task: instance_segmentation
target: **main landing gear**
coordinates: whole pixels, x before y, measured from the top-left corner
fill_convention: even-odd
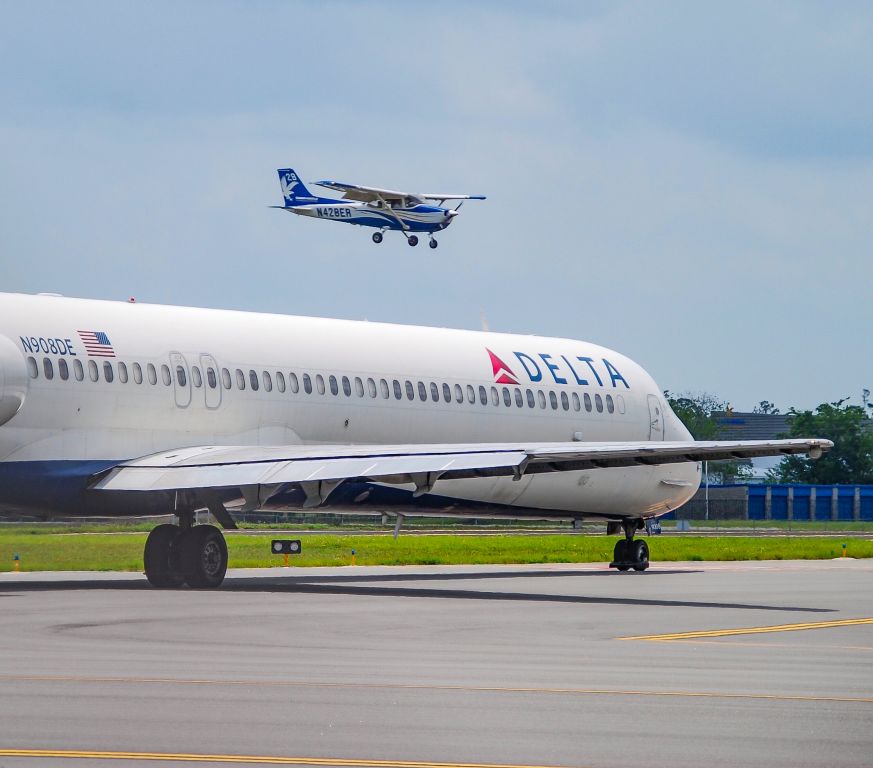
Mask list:
[[[374,243],[378,244],[382,242],[383,240],[383,235],[382,233],[377,231],[372,234],[372,239]]]
[[[222,583],[227,569],[228,555],[225,539],[220,529],[211,525],[192,525],[193,514],[182,514],[180,518],[180,525],[162,524],[153,529],[147,539],[144,551],[145,574],[149,582],[155,587],[164,588],[178,587],[185,583],[194,588],[216,588]]]
[[[609,566],[616,568],[620,571],[627,571],[632,568],[636,571],[645,571],[649,566],[649,554],[647,542],[640,540],[634,540],[634,532],[644,528],[642,520],[638,519],[626,519],[619,522],[609,522],[606,533],[613,535],[623,530],[625,538],[618,541],[615,545],[613,559]]]

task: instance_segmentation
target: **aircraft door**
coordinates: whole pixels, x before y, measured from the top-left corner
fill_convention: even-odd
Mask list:
[[[203,381],[205,404],[208,409],[217,409],[221,403],[222,394],[219,369],[215,360],[210,354],[201,354],[200,359]]]
[[[664,418],[663,407],[658,397],[651,394],[648,397],[648,404],[650,420],[649,431],[649,440],[658,441],[664,439]]]
[[[171,352],[169,356],[170,360],[171,374],[173,380],[175,400],[177,407],[184,408],[188,407],[191,401],[191,385],[189,368],[185,358],[180,352]]]

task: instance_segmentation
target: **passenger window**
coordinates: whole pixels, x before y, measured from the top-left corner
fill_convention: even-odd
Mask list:
[[[533,391],[527,388],[526,392],[526,396],[527,404],[529,408],[535,408],[535,399]]]
[[[246,385],[245,376],[241,369],[236,369],[235,373],[237,389],[241,391],[246,390]]]
[[[390,395],[389,387],[387,381],[384,379],[380,379],[380,388],[381,394],[383,399],[389,399]]]
[[[47,380],[53,379],[54,374],[52,362],[50,358],[46,357],[43,362],[43,367],[44,375]]]
[[[502,387],[503,400],[506,407],[511,407],[512,403],[511,393],[507,387]]]
[[[452,399],[452,393],[450,385],[447,383],[442,383],[443,400],[447,403],[451,403]]]
[[[626,411],[626,406],[625,401],[622,395],[616,395],[616,402],[618,410],[620,414],[624,414]]]
[[[590,394],[586,392],[583,397],[584,405],[586,412],[592,412],[592,403],[591,399]]]
[[[537,396],[540,408],[545,410],[546,406],[546,401],[544,392],[541,390],[537,390]]]
[[[150,385],[156,385],[157,381],[157,375],[155,367],[153,364],[149,363],[147,366],[147,374]]]
[[[495,406],[499,405],[499,394],[497,388],[492,386],[491,389],[491,400],[493,405]]]
[[[114,373],[112,365],[109,361],[103,361],[104,378],[107,383],[111,383],[114,378]]]
[[[364,389],[363,382],[359,377],[355,377],[354,384],[355,382],[355,392],[357,397],[363,397],[364,393]]]
[[[471,385],[469,383],[466,387],[467,402],[471,404],[475,404],[476,400],[475,388]],[[458,396],[458,402],[462,402],[461,396]],[[458,390],[460,389],[460,385],[455,385]]]
[[[479,400],[482,405],[487,405],[488,402],[487,397],[487,391],[485,387],[480,385],[478,388],[479,394]]]
[[[282,372],[276,372],[276,382],[277,388],[280,393],[284,393],[286,389],[286,383],[284,375]]]
[[[211,367],[208,367],[206,370],[207,381],[209,388],[214,389],[217,387],[217,379],[215,370]]]
[[[337,380],[334,375],[330,375],[328,381],[329,387],[331,392],[334,396],[338,395],[339,389]]]
[[[61,379],[66,381],[69,377],[69,372],[67,360],[63,358],[59,358],[58,363],[58,368],[59,376]]]
[[[370,398],[375,398],[377,395],[377,390],[375,380],[371,378],[367,378],[367,387],[368,393]]]
[[[88,367],[89,377],[92,382],[97,382],[99,378],[99,370],[97,365],[94,360],[88,360]]]
[[[191,371],[192,381],[195,387],[199,389],[202,385],[202,377],[201,372],[198,366],[192,366]]]
[[[118,362],[118,376],[120,383],[128,383],[128,373],[126,364],[123,362]]]
[[[603,413],[603,405],[602,398],[600,394],[595,394],[595,407],[598,413]]]
[[[134,362],[133,367],[133,376],[134,382],[138,385],[142,384],[143,378],[142,369],[139,363]]]
[[[439,388],[436,383],[430,382],[431,398],[433,402],[439,402],[440,399]]]
[[[571,396],[572,405],[574,411],[579,412],[581,408],[578,393],[573,392]]]
[[[515,400],[517,408],[523,408],[524,404],[522,392],[520,388],[515,388]]]
[[[230,389],[232,385],[232,381],[230,371],[226,368],[221,368],[221,379],[222,385],[224,389]]]
[[[613,399],[611,395],[607,394],[605,398],[607,411],[611,414],[614,413],[615,408]]]
[[[558,406],[557,401],[557,397],[555,391],[549,391],[549,401],[552,409],[556,411]]]
[[[406,392],[408,400],[414,400],[415,395],[414,394],[414,387],[411,381],[406,380],[405,385]]]
[[[420,400],[426,401],[428,396],[427,393],[427,389],[424,383],[419,381],[418,384],[418,391]]]
[[[463,403],[463,391],[461,385],[456,383],[454,386],[455,399],[458,404]],[[475,393],[474,398],[475,400]]]
[[[393,389],[395,397],[399,401],[402,397],[402,393],[401,386],[398,380],[393,380]]]
[[[27,367],[29,376],[34,379],[38,377],[38,365],[34,357],[27,357]]]
[[[347,397],[351,396],[351,384],[349,379],[347,376],[343,376],[342,379],[343,392]]]
[[[563,410],[569,410],[569,400],[566,392],[562,391],[560,395],[561,403]]]
[[[319,395],[325,395],[325,384],[323,376],[320,374],[316,374],[316,390]]]
[[[297,376],[294,372],[289,372],[289,381],[291,392],[295,394],[299,392],[299,384]]]
[[[250,369],[249,374],[249,380],[252,391],[258,391],[260,385],[257,373],[252,369]]]
[[[83,381],[84,377],[84,371],[83,366],[81,361],[77,359],[73,361],[73,365],[74,375],[77,381]]]
[[[162,364],[161,369],[162,379],[165,386],[170,386],[171,382],[171,375],[169,367],[165,364]]]
[[[312,384],[310,376],[307,372],[303,376],[303,384],[304,390],[306,394],[311,394],[313,390],[312,389]]]
[[[187,387],[187,377],[185,369],[182,365],[176,365],[176,378],[177,382],[180,387]]]
[[[273,387],[272,381],[272,377],[268,371],[262,371],[262,379],[264,390],[267,392],[271,392]]]

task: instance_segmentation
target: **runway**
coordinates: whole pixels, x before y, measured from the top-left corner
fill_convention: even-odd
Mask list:
[[[139,574],[0,574],[0,766],[248,764],[449,768],[492,766],[870,766],[873,737],[873,561],[654,564],[647,574],[618,574],[598,565],[367,567],[231,571],[223,589],[216,591],[152,591]]]

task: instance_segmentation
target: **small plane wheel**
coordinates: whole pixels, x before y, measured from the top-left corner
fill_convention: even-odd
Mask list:
[[[227,570],[228,558],[226,542],[220,529],[211,525],[197,525],[185,532],[180,545],[181,562],[187,584],[192,587],[201,587],[212,588],[220,586]]]
[[[380,232],[374,232],[372,235],[372,239],[374,243],[378,244],[382,242],[383,240],[383,234]]]
[[[160,588],[179,587],[184,581],[184,577],[176,565],[178,561],[176,547],[181,531],[177,525],[163,524],[156,527],[149,533],[144,550],[144,559],[145,573],[148,580],[153,586]]]
[[[429,246],[431,249],[435,249],[438,247],[438,243],[436,239],[432,238],[429,241]]]
[[[418,244],[419,240],[417,236],[413,235],[408,238],[408,244],[411,246],[415,246]]]
[[[628,561],[628,551],[629,549],[627,540],[621,538],[615,545],[613,559],[616,568],[620,571],[627,571],[631,567]]]
[[[649,566],[649,550],[646,542],[642,540],[631,541],[631,547],[633,566],[634,570],[639,571],[645,571]]]

